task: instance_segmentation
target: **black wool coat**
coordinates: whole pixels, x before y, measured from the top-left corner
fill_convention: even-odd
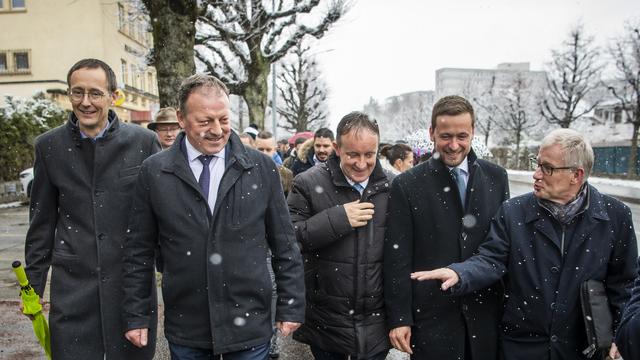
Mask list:
[[[472,150],[467,158],[470,173],[467,186],[465,207],[462,206],[456,183],[445,164],[437,158],[433,158],[396,177],[392,185],[384,255],[384,283],[388,325],[390,329],[402,326],[412,326],[411,342],[417,358],[465,359],[465,342],[469,343],[473,359],[495,360],[497,356],[498,326],[502,303],[502,286],[497,283],[463,297],[452,297],[442,292],[438,282],[418,282],[410,280],[410,272],[430,270],[467,259],[475,253],[488,232],[490,221],[504,200],[509,198],[508,182],[506,170],[494,164],[477,158]]]
[[[616,344],[623,358],[629,360],[640,360],[640,259],[638,259],[638,275],[635,281],[635,285],[632,291],[631,298],[627,304],[621,321],[616,334]]]
[[[153,276],[154,251],[158,246],[163,260],[162,293],[165,306],[165,336],[171,342],[179,345],[213,350],[216,354],[239,351],[267,343],[272,335],[271,315],[272,287],[267,261],[270,251],[277,285],[276,321],[303,322],[305,303],[302,259],[296,241],[275,163],[271,158],[255,150],[244,147],[236,133],[231,133],[225,152],[225,171],[217,191],[217,200],[212,213],[187,162],[187,155],[181,148],[185,135],[181,133],[172,147],[147,159],[142,165],[134,194],[132,217],[125,245],[124,308],[127,329],[146,328],[154,315],[148,311],[152,295],[149,281]]]
[[[349,184],[340,168],[338,157],[332,155],[326,163],[312,167],[295,178],[293,190],[288,197],[288,203],[297,238],[301,245],[304,258],[307,306],[305,324],[294,333],[294,339],[317,347],[326,351],[352,355],[354,359],[366,358],[388,350],[390,346],[385,325],[382,271],[382,258],[386,211],[389,191],[389,182],[378,161],[369,178],[369,182],[362,195]],[[357,200],[374,203],[374,218],[365,226],[354,229],[349,222],[343,204]]]
[[[586,359],[582,352],[587,346],[583,317],[579,297],[580,286],[586,279],[604,281],[614,320],[614,326],[618,324],[636,273],[637,244],[630,209],[620,201],[598,192],[594,187],[589,185],[588,192],[588,208],[574,218],[570,224],[562,226],[541,206],[532,192],[506,201],[497,214],[485,243],[480,247],[478,255],[462,263],[449,265],[460,277],[460,283],[453,289],[454,294],[461,294],[489,285],[504,276],[506,298],[504,314],[501,323],[501,350],[506,359],[539,360]]]
[[[154,355],[156,322],[155,315],[150,321],[150,344],[144,349],[138,349],[125,339],[121,319],[123,291],[122,286],[122,248],[126,232],[135,180],[143,160],[160,149],[156,134],[139,126],[120,122],[114,112],[110,110],[109,117],[111,124],[105,135],[94,143],[89,139],[81,139],[76,117],[72,112],[67,123],[40,136],[36,142],[36,156],[30,210],[30,224],[26,239],[25,254],[27,274],[35,290],[42,296],[44,292],[48,271],[51,266],[51,308],[49,316],[53,359],[103,359],[104,352],[107,359],[151,359]],[[148,311],[155,311],[156,300],[147,303]]]

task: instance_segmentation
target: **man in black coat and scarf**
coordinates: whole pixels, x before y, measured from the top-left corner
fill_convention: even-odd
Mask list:
[[[304,256],[307,306],[305,324],[294,334],[294,338],[310,345],[315,359],[322,360],[345,359],[349,356],[353,359],[384,360],[389,348],[385,324],[382,277],[382,256],[389,181],[377,159],[379,136],[378,126],[363,113],[353,112],[344,117],[338,124],[334,155],[324,163],[313,167],[295,177],[293,189],[288,198],[289,209]]]
[[[391,343],[396,349],[412,354],[412,359],[454,359],[493,360],[497,358],[498,326],[502,301],[502,289],[499,283],[460,298],[447,296],[441,293],[436,284],[412,282],[409,276],[412,271],[441,266],[469,258],[484,240],[489,228],[490,220],[504,200],[509,198],[507,174],[504,169],[492,163],[477,158],[471,147],[474,131],[474,110],[468,101],[458,96],[448,96],[439,100],[433,108],[430,131],[431,139],[434,143],[434,157],[394,178],[391,191],[384,260],[385,298]]]
[[[294,331],[304,320],[304,279],[302,262],[275,163],[266,155],[243,145],[238,136],[231,131],[231,115],[227,86],[215,77],[197,74],[185,79],[180,86],[178,120],[184,132],[179,134],[172,147],[148,159],[142,165],[135,189],[129,230],[124,249],[124,318],[126,322],[126,336],[135,346],[144,347],[150,320],[153,316],[148,305],[153,295],[150,281],[153,277],[154,252],[158,246],[163,260],[162,292],[165,308],[165,332],[173,360],[198,358],[253,359],[267,359],[269,342],[272,336],[272,283],[266,257],[271,256],[278,296],[275,317],[277,329],[285,336]]]
[[[122,246],[127,227],[135,178],[144,159],[160,150],[160,145],[154,133],[139,126],[121,122],[110,106],[116,98],[117,83],[115,74],[107,64],[97,59],[84,59],[72,66],[67,75],[68,93],[73,110],[67,123],[43,134],[36,141],[36,153],[30,211],[30,223],[25,246],[26,269],[30,282],[41,297],[44,293],[48,271],[51,266],[51,310],[49,315],[52,357],[56,359],[152,359],[154,354],[156,319],[155,315],[149,318],[148,347],[139,350],[124,339],[121,316],[123,295],[122,284]],[[155,314],[156,300],[152,299],[145,310]]]
[[[534,174],[534,191],[509,200],[503,204],[492,222],[489,235],[476,255],[465,261],[431,271],[419,271],[410,276],[421,284],[437,284],[436,280],[442,280],[441,290],[451,289],[454,295],[465,294],[483,288],[504,278],[506,295],[500,341],[502,356],[507,359],[538,360],[586,359],[589,351],[580,299],[580,285],[587,280],[596,280],[604,284],[613,319],[612,332],[620,321],[623,309],[630,296],[629,291],[636,273],[637,244],[630,209],[620,201],[601,193],[587,182],[594,160],[593,150],[580,133],[569,129],[556,129],[543,139],[536,159],[532,159]],[[613,343],[608,352],[612,358],[620,357]]]

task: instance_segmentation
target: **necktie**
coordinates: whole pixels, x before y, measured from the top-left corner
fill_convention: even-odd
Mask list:
[[[363,193],[364,187],[359,183],[354,183],[353,188],[354,188],[361,194]]]
[[[466,190],[466,186],[463,174],[462,175],[462,170],[458,168],[453,168],[451,172],[456,182],[460,196],[461,201],[464,208],[465,202]]]
[[[209,164],[213,157],[208,155],[201,155],[197,158],[203,165],[203,169],[199,177],[198,182],[203,194],[205,201],[208,201],[209,194],[210,176],[210,171]]]

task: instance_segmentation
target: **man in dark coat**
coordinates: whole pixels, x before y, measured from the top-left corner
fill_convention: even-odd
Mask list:
[[[68,73],[69,96],[73,110],[67,123],[40,136],[36,142],[36,155],[30,212],[30,226],[26,238],[25,255],[28,277],[35,290],[42,296],[45,288],[49,266],[52,270],[49,321],[51,332],[51,351],[54,359],[152,359],[155,348],[155,317],[150,319],[149,347],[140,350],[127,342],[122,335],[121,306],[123,295],[121,278],[122,264],[122,246],[126,231],[134,181],[143,160],[161,149],[154,133],[138,126],[122,123],[109,107],[116,97],[117,81],[112,69],[102,61],[94,59],[84,59],[75,64]],[[156,303],[154,298],[146,310],[155,313]]]
[[[311,345],[311,351],[316,359],[345,359],[350,355],[352,359],[384,359],[389,348],[385,324],[382,277],[382,257],[389,182],[377,158],[379,135],[378,126],[362,113],[354,112],[345,116],[338,125],[334,156],[330,157],[326,163],[311,168],[294,179],[294,188],[288,198],[290,213],[295,226],[297,239],[301,244],[305,262],[305,270],[307,307],[305,324],[294,335],[295,339]]]
[[[586,182],[593,165],[593,151],[580,133],[569,129],[559,129],[553,131],[542,140],[535,165],[534,180],[534,191],[505,202],[493,220],[487,240],[480,248],[478,254],[461,263],[452,264],[445,268],[414,273],[411,277],[418,280],[442,279],[442,290],[451,288],[454,294],[465,294],[492,284],[505,276],[506,304],[501,323],[501,351],[504,358],[537,360],[586,359],[583,351],[588,347],[580,301],[580,285],[587,280],[598,280],[604,282],[614,321],[614,328],[618,324],[636,272],[637,246],[630,209],[620,201],[600,193]],[[613,358],[618,358],[615,343],[608,354]],[[436,285],[435,280],[420,283]]]
[[[638,273],[632,293],[631,298],[626,306],[616,334],[616,343],[622,356],[626,360],[640,360],[640,259],[638,259]]]
[[[314,134],[313,140],[309,146],[302,146],[293,161],[291,167],[294,176],[295,176],[307,170],[317,164],[326,162],[333,151],[334,134],[329,128],[319,128]]]
[[[484,240],[489,228],[490,220],[504,200],[509,198],[507,171],[496,165],[477,158],[471,147],[474,127],[474,111],[469,102],[458,96],[447,96],[437,102],[433,109],[430,134],[436,156],[396,177],[391,190],[384,262],[385,298],[392,345],[399,350],[413,354],[413,359],[497,359],[498,325],[502,296],[501,288],[498,283],[462,298],[449,297],[441,293],[436,285],[428,283],[412,283],[409,276],[412,271],[440,266],[469,258]],[[455,171],[461,171],[457,178],[453,175]]]
[[[149,280],[153,278],[154,249],[159,245],[163,266],[162,288],[165,307],[165,333],[173,359],[216,358],[221,354],[232,359],[266,359],[272,334],[271,317],[272,285],[266,260],[270,250],[277,287],[276,325],[284,336],[296,329],[304,319],[304,285],[302,260],[295,238],[276,167],[271,159],[258,151],[243,146],[238,136],[230,130],[231,117],[227,87],[216,78],[206,75],[194,75],[184,80],[180,88],[178,119],[183,130],[172,147],[143,162],[135,190],[130,228],[125,245],[124,305],[126,325],[126,337],[137,346],[143,346],[152,313],[148,311],[152,295]]]

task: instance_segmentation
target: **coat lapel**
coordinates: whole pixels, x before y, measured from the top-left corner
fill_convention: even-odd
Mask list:
[[[551,221],[550,218],[540,216],[540,211],[547,211],[540,207],[535,196],[532,196],[529,201],[529,205],[526,210],[525,221],[527,223],[535,222],[534,225],[535,230],[551,241],[560,252],[561,250],[561,240],[559,239]]]
[[[163,166],[162,170],[169,173],[172,173],[186,184],[191,187],[202,195],[201,190],[188,163],[186,152],[183,151],[183,144],[185,136],[185,133],[181,132],[177,137],[173,146],[166,150],[171,153],[170,160]]]

